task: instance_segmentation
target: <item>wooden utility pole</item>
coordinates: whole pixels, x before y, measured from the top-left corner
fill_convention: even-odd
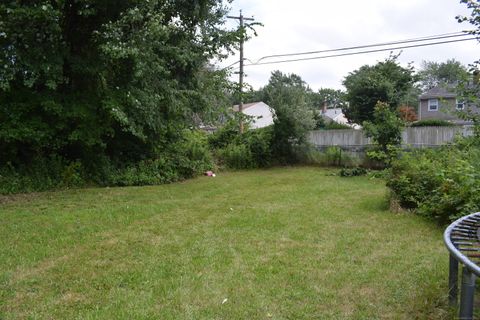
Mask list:
[[[239,113],[240,117],[239,129],[240,133],[243,133],[244,129],[242,115],[243,117],[243,93],[244,63],[244,21],[254,21],[254,18],[245,18],[242,13],[242,10],[240,10],[240,16],[227,16],[227,18],[239,20],[240,24],[240,32],[241,30],[240,39],[240,59],[239,64],[240,62],[239,71],[239,91],[240,89],[239,96]]]

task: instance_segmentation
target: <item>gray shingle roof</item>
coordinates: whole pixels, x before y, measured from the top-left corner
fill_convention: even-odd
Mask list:
[[[443,98],[455,98],[456,94],[454,89],[450,87],[441,86],[437,86],[430,89],[421,95],[419,98],[420,99]]]

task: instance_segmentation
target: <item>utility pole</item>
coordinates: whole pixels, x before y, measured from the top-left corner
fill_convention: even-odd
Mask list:
[[[239,129],[240,133],[243,133],[244,129],[242,115],[243,117],[243,86],[244,70],[243,72],[244,66],[244,21],[254,21],[254,18],[245,18],[242,13],[242,10],[240,10],[240,16],[227,16],[227,18],[239,20],[240,24],[240,32],[241,30],[240,39],[240,62],[239,60],[240,65],[238,75],[239,73],[239,91],[240,89],[239,98],[239,112],[240,118]]]

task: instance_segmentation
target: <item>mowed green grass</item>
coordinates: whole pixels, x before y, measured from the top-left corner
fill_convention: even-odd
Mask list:
[[[181,183],[150,187],[87,189],[4,198],[0,208],[0,319],[442,319],[451,315],[446,307],[448,254],[442,243],[442,228],[413,215],[392,213],[388,211],[384,182],[363,177],[343,178],[332,175],[332,171],[315,168],[279,168],[271,170],[223,173],[214,178],[201,177]]]

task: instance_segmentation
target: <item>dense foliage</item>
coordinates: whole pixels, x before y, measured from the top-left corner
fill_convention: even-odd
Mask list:
[[[423,91],[425,91],[439,85],[455,85],[460,82],[464,81],[468,79],[469,74],[466,68],[458,61],[454,59],[450,59],[445,62],[440,63],[431,61],[423,61],[421,69],[418,73],[420,85]]]
[[[445,126],[456,126],[453,123],[446,120],[438,119],[424,119],[426,120],[421,120],[413,123],[409,126],[414,127],[426,127]]]
[[[403,154],[401,158],[393,162],[391,175],[387,184],[403,207],[415,209],[418,213],[434,219],[442,223],[448,222],[457,218],[480,210],[480,149],[478,145],[464,142],[456,146],[449,145],[437,150],[427,149]]]
[[[221,29],[226,10],[221,0],[189,1],[172,1],[162,0],[140,1],[131,0],[83,1],[67,0],[63,1],[3,1],[0,5],[0,120],[0,167],[4,173],[31,174],[36,166],[52,168],[51,162],[61,167],[45,171],[44,178],[62,175],[63,171],[73,166],[80,176],[97,177],[103,182],[109,182],[108,172],[126,168],[138,168],[152,161],[160,172],[172,172],[171,176],[180,178],[191,175],[197,166],[186,154],[185,141],[190,134],[184,131],[193,126],[195,119],[212,116],[216,109],[222,107],[225,74],[208,66],[209,60],[230,49],[239,35]]]
[[[265,97],[265,102],[273,109],[275,114],[274,119],[273,134],[272,151],[278,162],[287,163],[294,161],[295,157],[295,148],[306,143],[306,136],[309,130],[313,129],[315,125],[314,117],[309,96],[309,89],[305,82],[298,76],[294,74],[287,75],[275,70],[272,74],[268,84],[264,87]]]
[[[313,92],[310,94],[313,105],[316,110],[321,110],[325,102],[328,107],[340,108],[344,108],[346,105],[345,94],[342,90],[338,90],[329,88],[320,88],[317,92]]]
[[[387,183],[401,206],[412,209],[421,214],[436,220],[442,223],[446,223],[465,215],[480,211],[480,119],[478,114],[466,113],[462,116],[474,122],[474,135],[466,138],[459,138],[452,144],[436,149],[426,149],[403,153],[401,157],[392,163],[391,173]],[[478,76],[478,61],[472,65],[473,79],[468,79],[458,88],[467,103],[478,103],[480,96],[480,84]],[[451,82],[453,77],[456,82],[458,74],[464,75],[464,70],[456,61],[450,61],[443,65],[431,65],[439,72],[432,80],[443,82]],[[461,0],[472,12],[470,17],[457,17],[459,22],[469,22],[477,28],[472,34],[480,34],[480,2],[471,0]],[[430,121],[421,121],[413,125],[440,125],[444,123]],[[446,72],[444,76],[438,76],[444,66]]]
[[[398,110],[400,117],[404,122],[408,122],[408,123],[412,122],[417,121],[418,117],[414,107],[412,107],[407,105],[403,105],[399,107]]]
[[[395,56],[371,66],[366,65],[352,72],[345,78],[343,83],[347,90],[346,98],[348,105],[344,110],[345,116],[353,123],[361,124],[367,120],[373,120],[374,114],[374,108],[378,101],[383,102],[388,104],[392,110],[396,110],[405,100],[409,93],[412,92],[414,83],[416,78],[411,67],[404,68],[398,64]]]
[[[219,166],[234,169],[242,169],[267,167],[273,164],[272,146],[273,130],[272,126],[264,128],[252,130],[247,130],[241,134],[239,133],[238,122],[234,120],[230,120],[227,124],[210,136],[208,140],[211,148],[212,148]]]
[[[378,102],[375,107],[372,121],[364,121],[364,131],[367,137],[371,137],[375,145],[375,149],[367,152],[367,156],[375,160],[379,161],[389,166],[392,160],[396,155],[397,151],[397,146],[401,144],[402,136],[402,130],[404,126],[404,122],[400,118],[396,111],[392,111],[389,105],[385,103]]]

